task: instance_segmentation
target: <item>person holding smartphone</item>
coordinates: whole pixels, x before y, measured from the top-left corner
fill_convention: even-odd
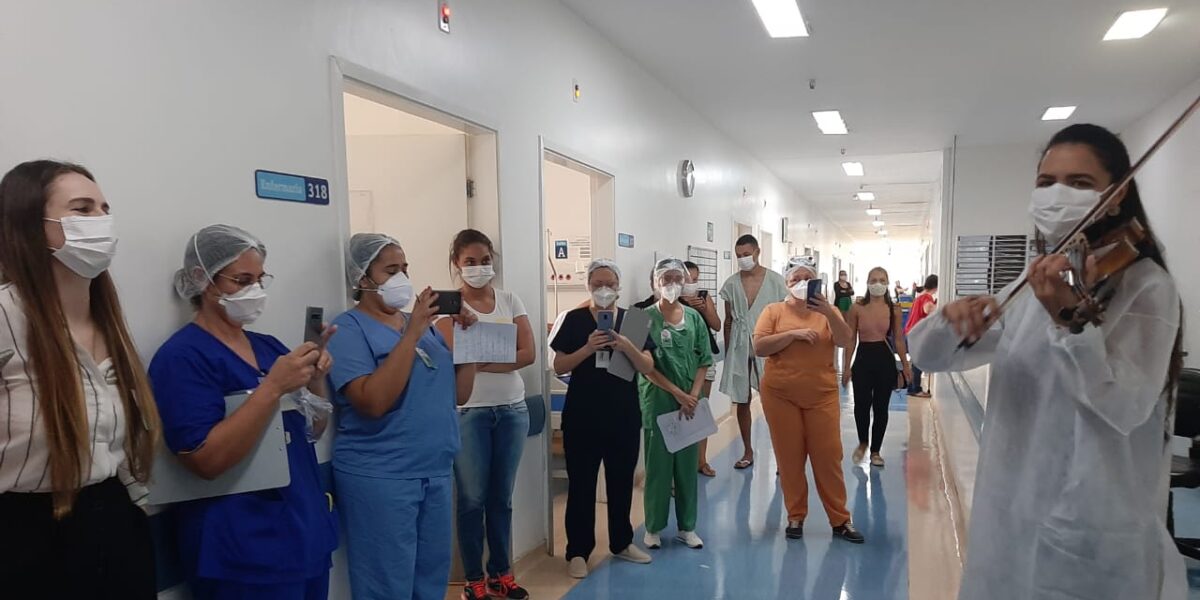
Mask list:
[[[567,538],[566,556],[571,577],[582,578],[588,574],[587,561],[595,545],[595,512],[598,469],[603,462],[605,470],[609,539],[609,550],[615,558],[637,563],[650,563],[652,557],[633,543],[633,529],[630,518],[635,473],[640,447],[640,413],[636,383],[610,374],[607,369],[612,353],[620,353],[626,356],[638,372],[646,373],[653,369],[653,359],[649,351],[655,347],[649,337],[640,348],[619,332],[627,312],[616,305],[621,289],[619,268],[612,260],[600,259],[590,263],[587,272],[587,286],[591,295],[591,305],[569,311],[551,344],[555,352],[553,367],[557,374],[572,374],[562,417],[563,440],[569,484],[565,521]]]
[[[684,262],[688,275],[681,301],[701,314],[708,328],[708,338],[710,349],[714,356],[719,353],[720,349],[713,334],[714,331],[720,332],[723,324],[717,312],[715,302],[708,291],[700,288],[700,269],[696,263],[689,261]],[[716,472],[707,461],[707,438],[699,442],[698,472],[707,477],[715,477]],[[705,382],[701,390],[700,398],[705,399],[710,397],[712,387],[716,374],[716,368],[715,364],[708,368],[705,375]]]
[[[166,445],[188,469],[204,479],[216,478],[246,459],[274,417],[282,408],[290,479],[287,487],[199,499],[175,506],[180,554],[193,598],[201,600],[250,597],[279,600],[301,598],[322,600],[327,597],[331,554],[339,542],[333,504],[320,482],[314,444],[328,424],[328,412],[312,420],[296,409],[322,403],[328,395],[325,377],[334,361],[323,347],[337,328],[326,328],[320,343],[305,342],[291,351],[275,337],[246,330],[264,311],[272,276],[265,271],[266,248],[255,236],[230,225],[210,225],[190,237],[185,248],[183,266],[175,275],[175,291],[196,310],[194,320],[178,331],[157,350],[148,370],[162,420]],[[226,397],[250,391],[248,399],[226,416]]]
[[[696,443],[673,454],[667,450],[656,418],[661,415],[680,410],[680,418],[692,418],[700,397],[705,373],[712,364],[712,356],[707,337],[708,328],[701,314],[680,302],[687,274],[686,266],[678,259],[668,258],[656,264],[654,271],[659,302],[647,310],[651,323],[649,336],[656,346],[652,353],[655,368],[639,375],[642,425],[645,430],[646,476],[644,497],[646,521],[645,546],[654,549],[662,546],[660,533],[667,525],[671,500],[674,495],[678,531],[677,540],[694,549],[702,548],[703,543],[695,531],[698,510],[697,475],[698,450]]]
[[[475,381],[475,364],[454,365],[453,339],[431,326],[439,305],[438,294],[427,288],[416,295],[407,274],[409,265],[404,251],[397,240],[382,234],[364,233],[353,235],[346,249],[346,276],[357,305],[332,321],[339,331],[328,347],[336,362],[330,373],[338,414],[338,429],[333,448],[333,471],[346,532],[351,590],[355,598],[411,600],[441,600],[445,595],[452,557],[452,466],[460,444],[456,405],[470,396]],[[476,318],[464,309],[452,319],[456,326],[470,326]]]
[[[809,255],[789,259],[784,273],[790,296],[787,300],[766,306],[755,327],[754,346],[757,355],[766,359],[761,391],[763,406],[778,464],[788,519],[785,536],[792,539],[801,538],[808,509],[808,485],[805,466],[810,460],[819,495],[834,535],[849,542],[861,544],[866,540],[853,524],[846,506],[847,496],[842,468],[841,417],[837,376],[833,361],[835,345],[847,345],[851,340],[851,332],[838,311],[820,292],[815,259]]]

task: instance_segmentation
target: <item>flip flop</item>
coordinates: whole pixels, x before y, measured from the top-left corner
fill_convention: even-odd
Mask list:
[[[715,477],[716,473],[715,471],[709,464],[705,463],[699,467],[698,472],[703,475],[707,477]]]
[[[751,467],[755,461],[752,459],[740,459],[735,463],[734,468],[740,470],[742,470]]]

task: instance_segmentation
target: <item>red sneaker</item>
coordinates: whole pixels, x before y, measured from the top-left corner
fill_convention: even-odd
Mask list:
[[[487,587],[490,594],[494,597],[515,600],[527,600],[530,596],[527,590],[516,584],[514,576],[510,573],[494,578],[487,579]]]
[[[480,581],[468,582],[464,589],[460,600],[486,600],[489,598],[486,585],[484,580],[478,580]]]

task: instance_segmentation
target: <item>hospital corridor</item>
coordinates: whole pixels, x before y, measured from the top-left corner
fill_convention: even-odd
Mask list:
[[[1200,600],[1200,216],[1200,0],[177,0],[0,0],[0,438],[0,600]]]

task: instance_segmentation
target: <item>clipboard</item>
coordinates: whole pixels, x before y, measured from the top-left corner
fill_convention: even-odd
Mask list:
[[[629,308],[625,312],[621,325],[618,331],[632,342],[634,346],[640,349],[644,347],[650,330],[650,317],[643,309]],[[621,352],[613,352],[607,369],[609,373],[626,381],[633,381],[637,373],[636,369],[626,355]]]
[[[268,426],[247,458],[213,480],[205,480],[187,469],[163,443],[157,450],[150,483],[148,503],[152,505],[160,505],[233,494],[285,487],[291,484],[286,437],[282,419],[282,410],[278,410],[273,416]],[[250,391],[225,397],[227,416],[231,414],[248,399]]]

